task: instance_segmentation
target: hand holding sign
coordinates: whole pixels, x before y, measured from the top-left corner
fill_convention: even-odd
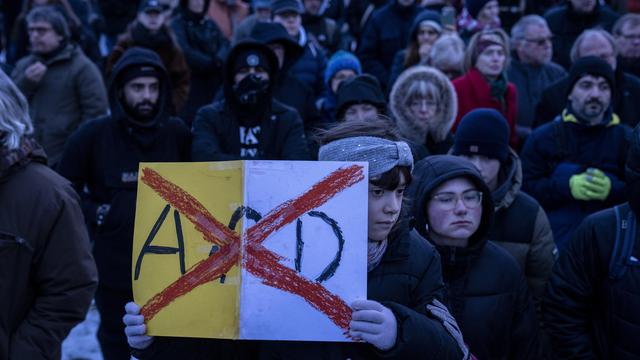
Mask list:
[[[153,342],[154,338],[146,335],[146,326],[144,322],[144,316],[140,314],[140,308],[135,302],[130,302],[125,305],[125,311],[126,313],[123,318],[123,322],[125,325],[125,332],[129,346],[135,349],[144,349],[150,346]]]
[[[380,350],[388,350],[392,348],[396,342],[397,332],[397,322],[395,316],[390,309],[375,301],[369,300],[357,300],[352,303],[353,312],[350,327],[350,335],[357,339],[361,339],[373,345]]]

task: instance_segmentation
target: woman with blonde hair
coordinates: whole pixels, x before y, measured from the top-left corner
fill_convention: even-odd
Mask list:
[[[501,29],[493,29],[476,33],[471,39],[465,55],[464,68],[466,74],[452,81],[456,91],[459,107],[455,123],[453,127],[453,133],[464,114],[478,108],[490,108],[499,111],[508,121],[510,132],[510,139],[509,143],[512,148],[517,149],[518,137],[515,129],[517,114],[517,94],[515,85],[507,81],[506,70],[508,66],[510,53],[508,35]]]

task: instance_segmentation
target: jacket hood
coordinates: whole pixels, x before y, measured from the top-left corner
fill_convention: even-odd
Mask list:
[[[262,44],[267,45],[274,43],[281,44],[285,50],[285,58],[280,74],[285,72],[304,54],[304,48],[297,43],[287,32],[285,28],[281,24],[275,23],[257,22],[251,30],[250,37],[253,39]]]
[[[264,53],[270,66],[269,77],[270,79],[268,89],[269,94],[272,94],[274,84],[278,74],[278,61],[276,56],[272,50],[268,46],[253,39],[238,42],[230,51],[225,62],[223,80],[224,87],[223,89],[226,101],[232,102],[235,97],[233,93],[234,79],[235,75],[233,68],[239,54],[251,49]]]
[[[412,24],[409,33],[409,38],[407,43],[416,42],[417,40],[416,38],[420,23],[424,21],[430,20],[440,25],[441,27],[441,16],[438,12],[430,10],[423,10],[417,15]]]
[[[510,149],[509,156],[505,162],[501,164],[499,184],[497,189],[492,194],[493,199],[496,211],[510,206],[513,202],[521,189],[523,179],[521,162],[514,150]]]
[[[439,186],[449,180],[462,177],[468,178],[483,194],[482,205],[482,215],[479,227],[469,240],[468,249],[481,249],[487,241],[487,235],[493,222],[494,207],[490,192],[474,165],[465,159],[450,155],[437,155],[427,157],[416,163],[412,174],[413,179],[408,191],[409,196],[412,200],[413,227],[424,237],[429,239],[425,226],[428,222],[426,211],[426,205],[433,191]],[[436,245],[439,249],[443,247]]]
[[[419,65],[405,70],[398,78],[393,87],[390,94],[390,111],[397,124],[399,130],[403,136],[409,140],[418,144],[425,144],[428,133],[436,141],[442,141],[446,138],[452,127],[458,111],[458,103],[456,94],[453,86],[450,80],[441,72],[435,68]],[[408,92],[413,83],[419,81],[423,81],[429,83],[433,83],[438,90],[439,98],[437,99],[439,104],[436,114],[429,124],[416,122],[410,112],[409,103]]]
[[[128,118],[121,102],[120,95],[123,84],[119,84],[119,76],[123,74],[124,70],[132,66],[151,66],[157,69],[160,74],[160,89],[158,103],[158,111],[155,118],[149,122],[149,126],[154,126],[162,119],[168,117],[168,104],[171,100],[171,90],[169,76],[160,58],[154,51],[138,47],[134,47],[127,50],[114,66],[111,73],[111,77],[109,80],[109,99],[112,109],[112,115],[117,118]]]

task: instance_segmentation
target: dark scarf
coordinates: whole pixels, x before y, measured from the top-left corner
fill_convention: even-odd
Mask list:
[[[46,158],[40,145],[31,137],[24,137],[21,139],[20,146],[16,149],[10,150],[5,147],[0,147],[0,182],[14,171],[24,167],[30,162],[34,161],[46,164]]]
[[[36,56],[46,62],[54,58],[66,50],[68,43],[67,39],[63,39],[57,48],[47,53],[36,54]]]
[[[156,33],[152,33],[140,23],[137,23],[132,30],[132,37],[135,43],[140,45],[146,48],[153,49],[157,49],[165,47],[171,47],[173,44],[172,38],[170,36],[165,26],[161,27]]]
[[[499,77],[494,80],[487,79],[490,89],[491,93],[491,97],[503,102],[506,93],[507,85],[507,81],[506,77],[503,72]]]

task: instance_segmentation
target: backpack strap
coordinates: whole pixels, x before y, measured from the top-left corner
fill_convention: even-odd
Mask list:
[[[625,274],[629,266],[639,266],[640,262],[632,255],[636,239],[636,219],[633,211],[628,211],[626,217],[621,214],[620,206],[615,206],[614,208],[616,219],[616,237],[609,265],[609,276],[613,281],[622,278]]]

